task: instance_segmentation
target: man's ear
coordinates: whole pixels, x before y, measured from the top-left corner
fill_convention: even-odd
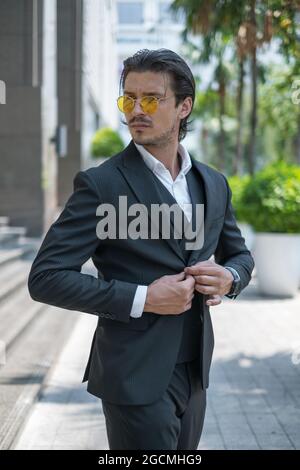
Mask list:
[[[188,116],[191,112],[193,104],[192,99],[191,97],[186,97],[183,102],[178,105],[181,107],[179,115],[180,118],[183,119]]]

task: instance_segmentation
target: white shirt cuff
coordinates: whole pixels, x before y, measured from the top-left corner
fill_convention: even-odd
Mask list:
[[[130,314],[131,317],[137,318],[141,317],[144,309],[146,299],[147,291],[147,286],[141,285],[140,284],[137,288],[134,299],[132,307]]]

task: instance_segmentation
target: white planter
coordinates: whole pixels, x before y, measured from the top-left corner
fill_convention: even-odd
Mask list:
[[[299,271],[299,275],[298,279],[299,279],[298,283],[298,287],[300,290],[300,233],[298,236],[298,262]]]
[[[295,295],[299,286],[300,266],[300,234],[272,233],[256,233],[254,247],[254,256],[259,286],[260,290],[264,294],[276,296],[286,296],[290,297]]]
[[[255,233],[250,224],[244,223],[246,222],[241,222],[237,221],[237,224],[239,228],[241,231],[241,233],[245,240],[245,243],[248,249],[251,251],[253,247],[255,238]]]

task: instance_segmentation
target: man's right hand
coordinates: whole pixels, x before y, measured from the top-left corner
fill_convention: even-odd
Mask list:
[[[192,300],[194,296],[195,280],[192,275],[187,275],[183,272],[175,275],[166,275],[156,280],[148,286],[146,300],[144,308],[144,312],[150,312],[162,315],[178,315],[190,309],[192,305]]]

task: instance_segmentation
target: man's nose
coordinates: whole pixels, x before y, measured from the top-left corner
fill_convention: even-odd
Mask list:
[[[143,110],[141,106],[141,99],[136,99],[134,104],[134,108],[133,109],[132,114],[137,115],[142,115],[140,114],[144,115],[146,114]]]

